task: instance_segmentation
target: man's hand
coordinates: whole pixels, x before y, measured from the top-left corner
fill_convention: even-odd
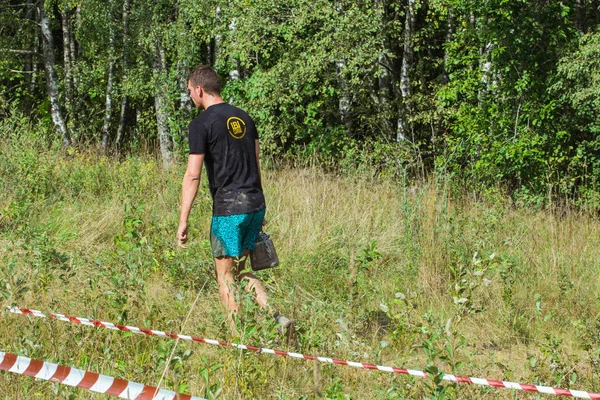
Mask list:
[[[180,221],[177,233],[178,246],[182,248],[186,248],[188,247],[183,245],[188,241],[188,226],[187,221]]]

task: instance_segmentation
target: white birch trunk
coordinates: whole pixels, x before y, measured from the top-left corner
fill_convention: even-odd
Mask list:
[[[71,39],[72,35],[71,33],[69,11],[65,9],[61,11],[61,17],[63,37],[63,59],[65,79],[65,116],[67,120],[67,125],[70,135],[74,136],[73,106],[73,98],[74,88],[72,70],[72,60],[71,45],[72,47]]]
[[[38,62],[37,55],[32,55],[31,58],[32,68],[31,66],[32,73],[30,83],[30,88],[29,86],[30,93],[34,93],[37,86],[38,68]],[[39,53],[40,49],[40,34],[37,29],[34,36],[34,42],[33,49],[34,53]],[[35,18],[37,21],[37,15]]]
[[[75,16],[77,23],[77,29],[79,29],[82,25],[81,9],[81,5],[79,3],[76,7]],[[83,51],[81,45],[77,46],[75,51],[76,51],[77,56],[79,59],[83,56],[82,51]],[[72,42],[75,44],[75,41]]]
[[[350,98],[346,80],[343,76],[343,70],[346,64],[346,60],[336,60],[336,74],[339,87],[341,91],[341,95],[339,99],[338,107],[341,121],[344,125],[346,129],[346,133],[348,136],[352,136],[352,123],[350,114],[351,110],[351,100]]]
[[[114,62],[112,59],[109,63],[105,104],[105,112],[103,125],[102,132],[102,147],[105,151],[107,148],[109,143],[110,129],[110,123],[112,112],[112,99],[114,80]]]
[[[208,50],[209,60],[211,64],[210,66],[213,67],[216,63],[218,57],[219,57],[218,53],[222,46],[221,46],[223,39],[221,34],[217,34],[214,38],[209,41],[208,46]],[[215,25],[218,27],[220,23],[222,11],[220,6],[216,7]],[[217,30],[218,33],[221,30]],[[228,28],[231,29],[230,25]]]
[[[103,126],[102,131],[102,146],[103,150],[107,150],[109,139],[110,123],[112,112],[112,99],[114,79],[115,51],[115,33],[112,22],[110,19],[111,12],[109,15],[109,65],[107,81],[107,85],[105,103],[105,109]],[[114,5],[114,0],[110,0],[110,10],[112,11]]]
[[[410,73],[412,69],[413,59],[413,45],[412,40],[415,21],[415,0],[408,0],[408,4],[406,10],[406,14],[404,36],[403,58],[401,70],[400,88],[402,97],[402,108],[397,123],[397,142],[404,141],[409,133],[409,125],[407,120],[410,114],[411,86]]]
[[[236,65],[235,69],[229,71],[229,77],[231,81],[239,80],[240,79],[239,62],[238,60],[235,60]],[[234,104],[234,95],[232,94],[228,100],[229,104]]]
[[[80,109],[79,104],[76,98],[76,94],[79,83],[78,76],[76,68],[76,61],[78,58],[77,48],[77,44],[75,38],[75,31],[79,25],[80,21],[80,15],[79,10],[80,6],[78,5],[75,9],[74,13],[69,20],[70,46],[70,64],[73,86],[73,94],[75,102],[76,107],[75,112]]]
[[[452,7],[448,7],[447,20],[446,35],[445,42],[446,46],[451,42],[453,37],[454,31],[454,11]],[[444,68],[442,78],[442,82],[444,85],[448,83],[449,78],[448,76],[448,72],[449,56],[447,47],[444,47]]]
[[[576,7],[576,27],[579,31],[580,33],[584,34],[586,30],[585,23],[585,17],[584,0],[577,0]]]
[[[493,71],[492,70],[493,66],[491,61],[491,53],[494,47],[493,43],[488,43],[484,48],[480,49],[480,63],[479,67],[481,72],[481,78],[482,88],[478,92],[478,102],[480,106],[485,99],[486,99],[490,91],[490,88],[493,83],[492,78]]]
[[[179,61],[178,66],[178,79],[180,94],[180,102],[179,107],[183,118],[186,120],[191,116],[192,108],[191,103],[191,99],[189,95],[188,88],[187,84],[188,84],[187,78],[189,74],[189,67],[185,61]]]
[[[122,86],[125,86],[128,80],[129,58],[130,45],[129,30],[130,0],[124,0],[123,5],[122,19],[123,27],[123,53],[122,62],[123,66],[122,79]],[[116,144],[117,148],[121,147],[124,137],[126,125],[126,119],[129,101],[126,91],[122,95],[120,111],[120,115],[119,126],[117,131]]]
[[[240,80],[240,73],[239,62],[238,60],[234,60],[236,67],[229,71],[229,77],[231,81]],[[236,20],[237,19],[233,18],[228,27],[228,31],[236,31]],[[232,105],[234,102],[234,97],[232,93],[228,101]],[[215,41],[215,43],[221,43],[222,39],[219,35]],[[220,14],[220,9],[217,7],[217,16],[219,12]]]
[[[72,142],[65,122],[59,98],[58,85],[58,80],[55,65],[54,45],[50,21],[44,9],[44,2],[40,2],[38,6],[39,17],[40,16],[43,50],[44,65],[46,73],[47,89],[51,105],[51,114],[53,122],[58,132],[62,138],[62,142],[64,146],[70,146]]]
[[[179,95],[179,108],[181,121],[186,121],[181,125],[178,143],[182,143],[187,134],[186,122],[190,120],[192,115],[192,104],[188,89],[187,82],[188,84],[189,67],[187,63],[180,60],[178,63],[178,73]]]
[[[71,37],[69,23],[69,16],[68,10],[63,10],[61,13],[61,17],[63,37],[63,59],[64,63],[65,83],[67,103],[71,101],[73,86],[71,66]]]
[[[153,64],[153,72],[156,84],[155,101],[155,108],[159,145],[164,168],[167,169],[171,167],[173,162],[172,153],[172,140],[170,134],[168,119],[168,89],[164,82],[167,74],[166,67],[166,59],[165,50],[161,43],[155,42],[155,58]]]

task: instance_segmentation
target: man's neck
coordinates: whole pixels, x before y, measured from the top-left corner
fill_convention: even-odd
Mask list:
[[[206,97],[204,104],[204,110],[208,109],[210,106],[222,103],[224,103],[224,101],[220,95],[211,95]]]

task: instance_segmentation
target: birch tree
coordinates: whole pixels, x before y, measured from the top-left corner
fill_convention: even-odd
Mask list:
[[[54,40],[52,32],[50,19],[46,12],[44,2],[39,2],[38,7],[38,14],[40,18],[40,22],[43,46],[43,60],[46,73],[46,84],[51,106],[51,113],[53,121],[57,131],[62,138],[62,142],[64,146],[69,146],[73,143],[66,125],[63,111],[59,97],[58,84],[58,79],[56,71],[56,62],[54,52]]]
[[[346,62],[343,58],[335,62],[336,66],[336,73],[338,84],[340,90],[340,94],[338,104],[341,121],[344,125],[346,129],[346,134],[351,137],[353,133],[352,125],[352,121],[350,113],[351,111],[351,100],[346,79],[344,75],[345,71]]]
[[[68,5],[62,5],[61,14],[61,18],[63,50],[63,60],[64,82],[65,91],[64,93],[65,117],[67,121],[67,126],[70,136],[74,137],[74,125],[75,125],[73,109],[74,99],[74,80],[72,71],[74,62],[74,47],[72,30],[71,9]]]
[[[166,56],[164,47],[160,41],[160,37],[155,38],[155,51],[153,63],[153,74],[156,87],[154,95],[154,103],[156,116],[157,132],[160,151],[164,168],[170,168],[173,162],[172,149],[172,139],[169,124],[169,105],[168,86],[166,85],[167,73]]]
[[[402,96],[402,104],[400,114],[397,123],[397,136],[396,140],[400,142],[405,140],[411,131],[409,124],[409,120],[411,115],[411,98],[412,92],[410,75],[413,67],[413,57],[414,53],[413,46],[413,34],[415,26],[415,0],[408,0],[405,13],[404,42],[400,84],[400,88]],[[414,136],[412,140],[414,144]]]
[[[107,19],[108,24],[109,36],[108,72],[107,80],[105,105],[104,120],[102,130],[102,147],[105,152],[108,147],[110,132],[110,122],[112,114],[113,92],[114,81],[115,57],[116,52],[115,47],[115,30],[112,19],[112,13],[114,6],[114,0],[109,0],[109,11]]]
[[[446,32],[444,46],[443,70],[442,81],[444,85],[448,83],[449,57],[448,47],[452,41],[453,36],[455,27],[455,20],[454,11],[452,6],[447,6],[447,15]]]
[[[130,28],[129,24],[131,9],[131,0],[123,0],[122,17],[123,42],[122,45],[122,85],[123,89],[121,94],[120,115],[118,128],[115,143],[117,148],[121,148],[123,141],[127,122],[126,117],[129,105],[129,95],[127,89],[129,78],[129,68],[130,54],[132,50],[130,44]]]

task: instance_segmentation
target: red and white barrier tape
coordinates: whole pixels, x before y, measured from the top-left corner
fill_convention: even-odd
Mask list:
[[[349,366],[364,369],[408,375],[425,378],[429,376],[426,372],[422,371],[348,361],[277,350],[275,350],[196,337],[128,326],[58,314],[50,314],[50,318],[83,325],[130,332],[138,334],[149,335],[209,344],[225,347],[229,347],[256,352],[309,360],[314,360],[324,363]],[[447,381],[518,390],[554,395],[588,399],[595,399],[600,400],[600,393],[594,393],[582,391],[555,388],[544,386],[501,381],[488,379],[444,374],[442,379]],[[40,311],[23,308],[8,307],[11,313],[29,315],[41,318],[49,318]]]
[[[66,385],[73,386],[104,394],[111,395],[126,399],[137,400],[206,400],[200,398],[133,382],[78,369],[63,366],[52,363],[36,360],[8,353],[0,352],[0,369],[10,372]]]

